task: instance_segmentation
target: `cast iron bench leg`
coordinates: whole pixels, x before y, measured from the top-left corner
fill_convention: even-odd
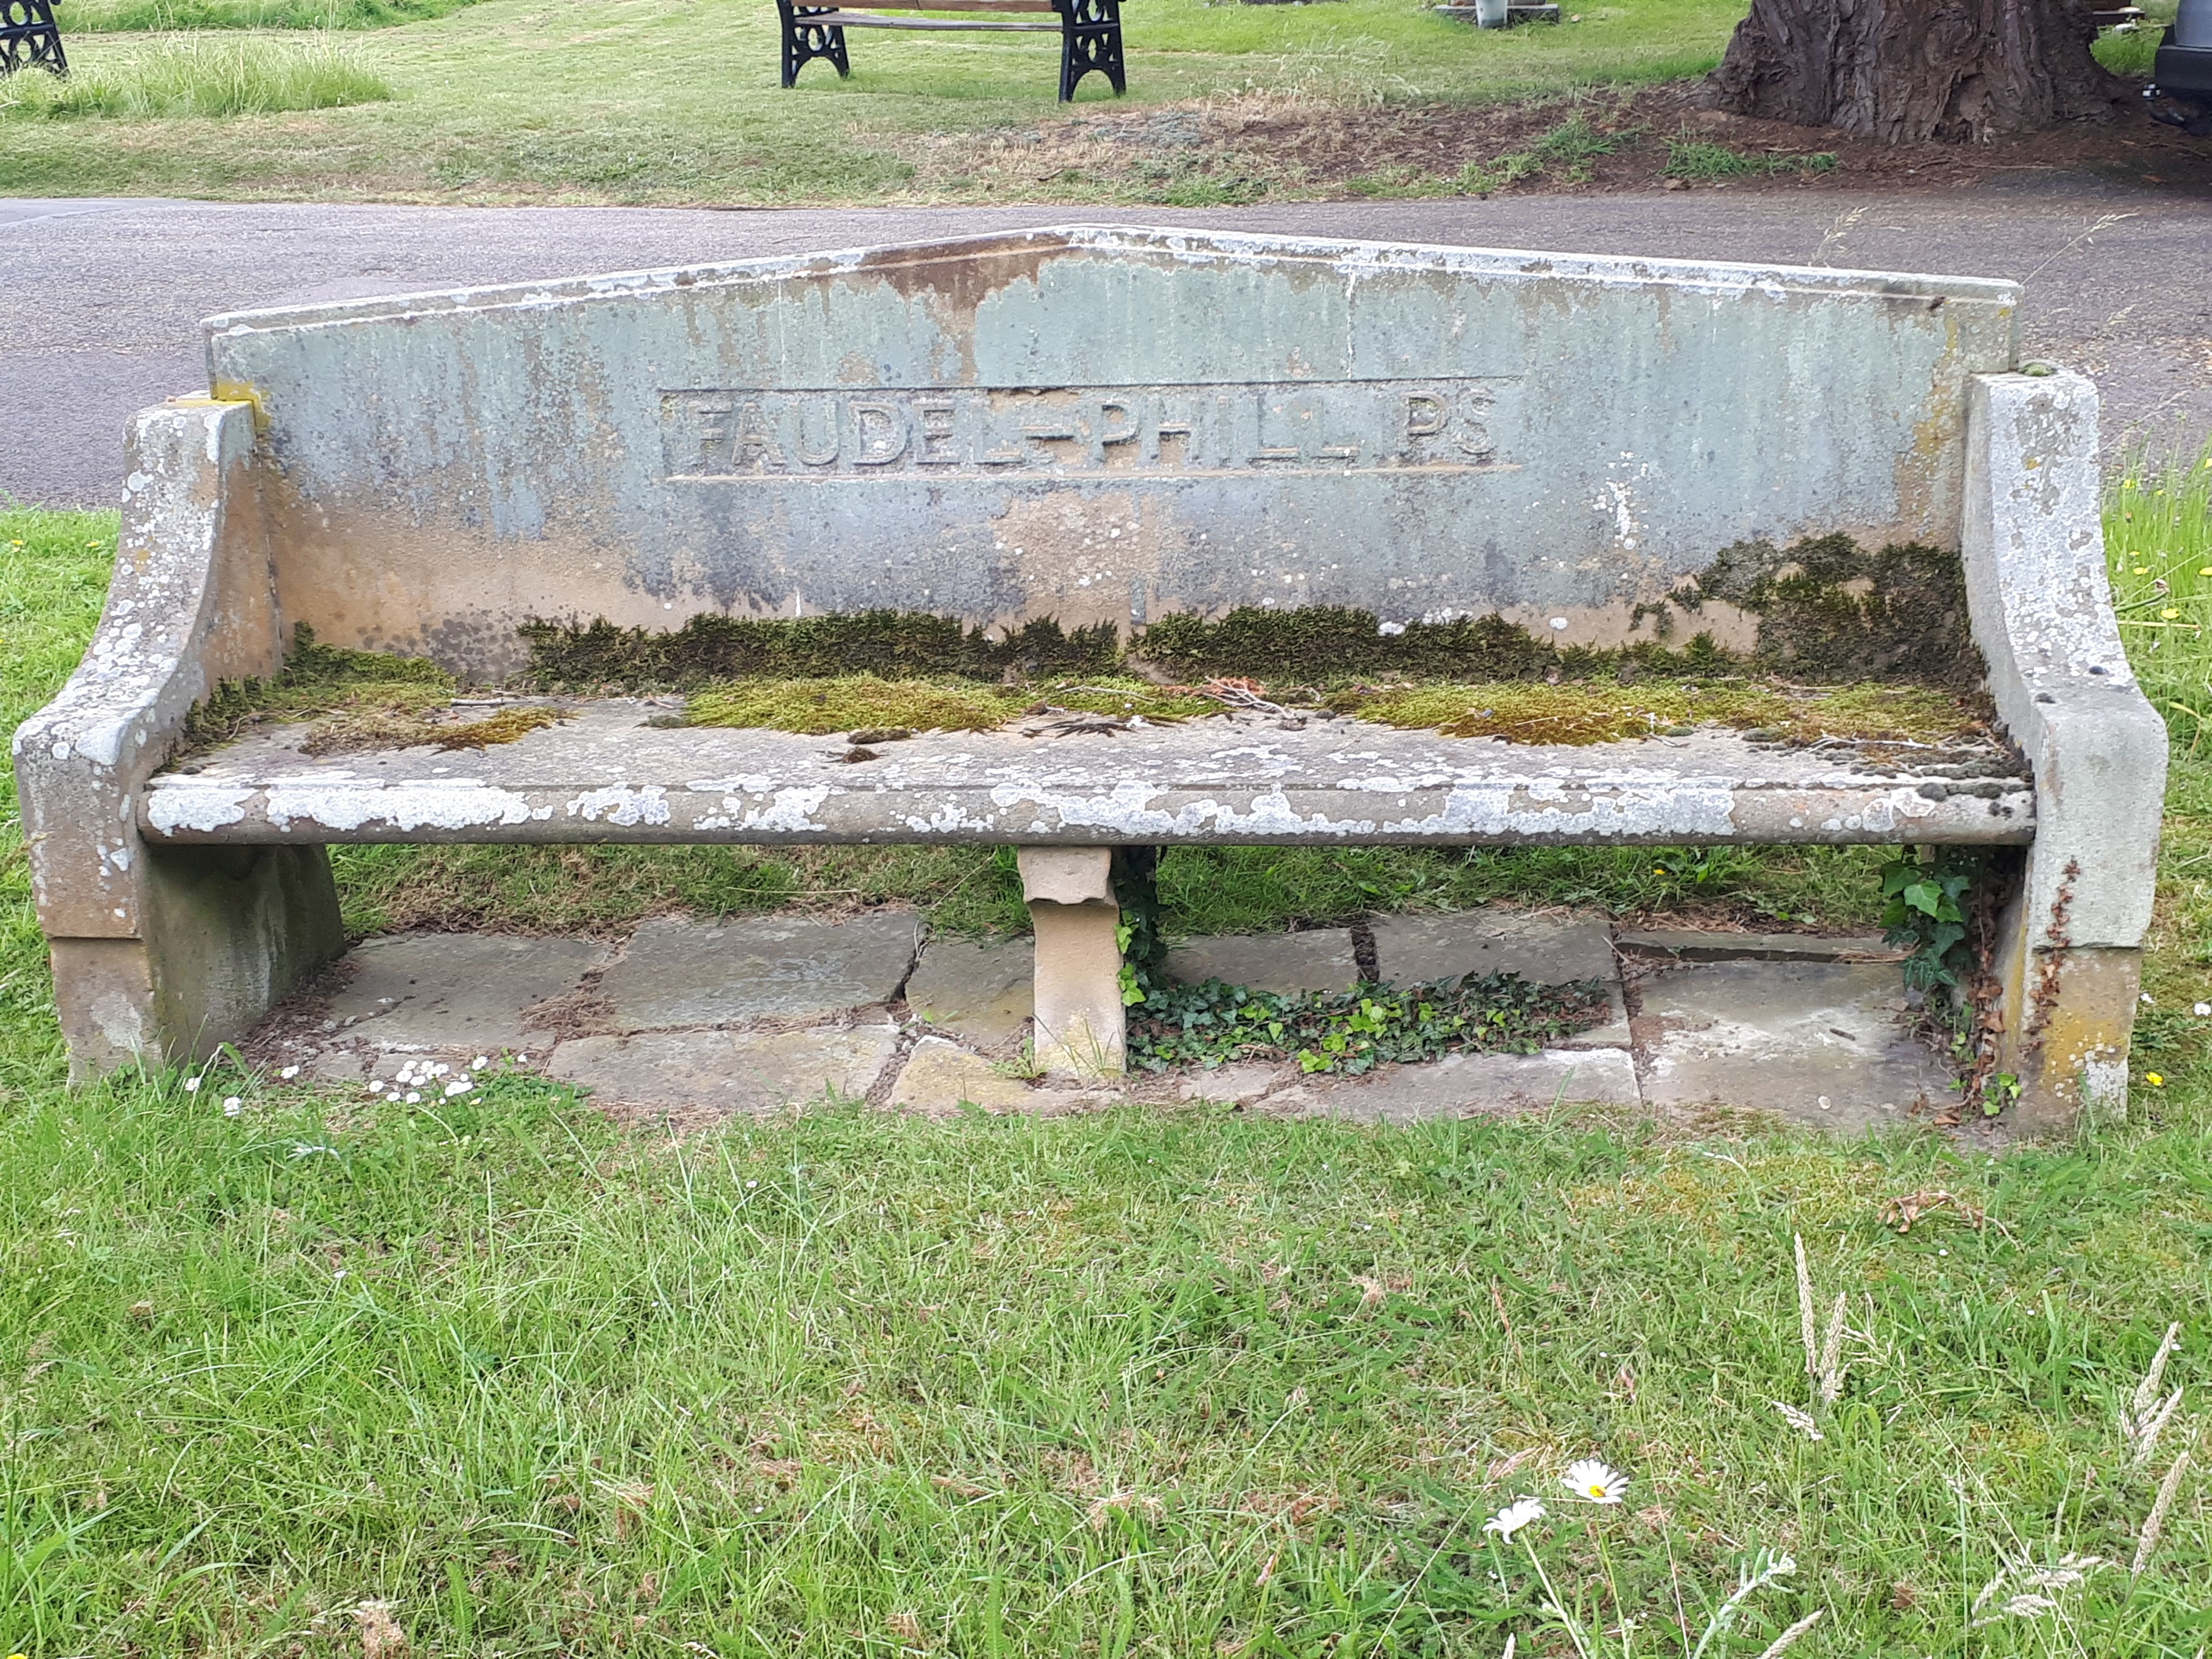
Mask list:
[[[787,89],[794,86],[799,70],[807,63],[820,58],[831,63],[842,78],[849,78],[850,70],[842,27],[812,23],[810,19],[836,9],[836,6],[794,4],[792,0],[777,0],[781,24],[781,86]]]
[[[1054,0],[1062,23],[1063,46],[1060,101],[1072,101],[1078,84],[1085,75],[1096,70],[1105,74],[1117,95],[1127,92],[1118,0]]]

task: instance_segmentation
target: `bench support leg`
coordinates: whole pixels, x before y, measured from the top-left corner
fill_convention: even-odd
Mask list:
[[[830,62],[842,78],[849,78],[850,70],[842,26],[814,23],[811,19],[836,9],[836,6],[794,3],[794,0],[778,0],[781,32],[781,87],[787,89],[793,87],[801,67],[817,58]]]
[[[1113,896],[1109,848],[1022,848],[1018,857],[1034,932],[1035,1060],[1043,1071],[1090,1079],[1119,1074],[1124,1070],[1126,1023],[1120,978],[1119,910]]]
[[[344,949],[338,901],[325,849],[317,845],[228,848],[142,848],[141,930],[139,937],[57,938],[51,941],[57,1011],[69,1047],[72,1081],[82,1081],[122,1066],[186,1065],[240,1037],[295,985]]]
[[[1060,101],[1072,101],[1080,80],[1093,70],[1105,74],[1117,95],[1127,92],[1118,0],[1054,0],[1062,23],[1063,44]]]

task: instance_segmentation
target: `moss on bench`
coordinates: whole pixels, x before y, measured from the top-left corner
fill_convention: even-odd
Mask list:
[[[315,729],[301,747],[313,756],[433,744],[446,749],[478,749],[514,740],[560,720],[560,710],[541,704],[509,705],[482,714],[457,712],[453,704],[461,683],[430,660],[323,645],[307,624],[300,624],[282,672],[269,678],[223,683],[191,713],[175,759],[205,753],[263,726],[313,720]]]

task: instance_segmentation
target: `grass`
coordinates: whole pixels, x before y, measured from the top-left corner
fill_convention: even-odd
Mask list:
[[[69,77],[20,73],[0,83],[0,121],[12,140],[27,131],[25,124],[43,118],[105,118],[136,121],[169,118],[214,118],[329,109],[384,101],[395,96],[392,88],[352,46],[320,34],[298,40],[177,34],[161,36],[131,56],[75,64]]]
[[[1833,171],[1838,162],[1832,152],[1752,155],[1686,134],[1668,140],[1668,159],[1662,172],[1665,177],[1696,181],[1747,177],[1770,177],[1792,172],[1810,173]]]
[[[70,32],[161,31],[221,29],[354,29],[386,27],[442,16],[475,0],[64,0],[61,20]]]
[[[1653,0],[1587,9],[1581,24],[1480,32],[1400,0],[1347,0],[1325,6],[1209,5],[1205,0],[1147,0],[1127,24],[1132,96],[1110,106],[1097,76],[1072,108],[1054,104],[1054,49],[1048,38],[984,34],[856,36],[849,82],[814,64],[792,92],[778,90],[776,14],[763,0],[605,0],[583,15],[533,0],[484,0],[434,19],[348,37],[364,69],[392,88],[389,100],[276,114],[109,114],[98,143],[16,109],[0,111],[0,195],[167,194],[233,198],[720,203],[931,201],[1210,202],[1312,191],[1291,164],[1190,165],[1194,152],[1096,137],[1101,117],[1142,121],[1149,106],[1177,102],[1228,114],[1437,101],[1476,104],[1697,74],[1717,62],[1742,0]],[[126,82],[165,46],[146,33],[71,30],[69,51],[84,76]]]
[[[618,1126],[538,1076],[504,1069],[434,1111],[213,1066],[195,1092],[173,1073],[65,1091],[10,793],[0,799],[0,1652],[228,1656],[1556,1656],[1522,1540],[1611,1654],[1680,1655],[1761,1547],[1790,1551],[1796,1571],[1750,1598],[1717,1653],[1748,1659],[1815,1611],[1797,1659],[2188,1659],[2212,1628],[2212,1506],[2185,1470],[2143,1572],[2130,1572],[2157,1488],[2203,1412],[2212,1256],[2211,1023],[2190,1013],[2212,966],[2212,757],[2191,747],[2212,689],[2212,467],[2120,480],[2109,523],[2130,647],[2177,732],[2170,823],[2140,1048],[2136,1120],[2087,1140],[1981,1158],[1923,1131],[1847,1144],[1722,1121],[1671,1126],[1587,1115],[1379,1128],[1268,1121],[1202,1107],[1067,1119],[902,1119],[847,1106],[682,1139]],[[1729,848],[1692,878],[1646,850],[1424,859],[1350,850],[1164,861],[1162,899],[1176,926],[1543,893],[1627,896],[1635,866],[1731,895],[1776,880],[1782,859]],[[0,514],[0,724],[51,696],[89,635],[112,549],[112,514]],[[744,902],[856,902],[902,891],[977,920],[1008,891],[1006,859],[854,850],[689,866]],[[353,915],[445,879],[457,896],[585,872],[592,907],[642,865],[596,849],[469,850],[376,888],[381,848],[361,848],[344,877]],[[1792,1235],[1804,1237],[1818,1309],[1848,1291],[1838,1398],[1825,1403],[1806,1374]],[[2185,1398],[2151,1458],[2136,1463],[2118,1427],[2171,1319],[2184,1328],[2164,1381]],[[1555,1477],[1587,1454],[1630,1474],[1623,1506],[1574,1506]],[[1519,1492],[1545,1492],[1553,1516],[1495,1547],[1482,1522]],[[1803,862],[1788,882],[1864,883],[1841,855]],[[2051,1606],[2002,1611],[2039,1570]],[[1810,1413],[1817,1443],[1774,1407]]]

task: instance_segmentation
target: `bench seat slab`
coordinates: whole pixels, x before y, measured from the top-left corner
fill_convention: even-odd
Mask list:
[[[758,730],[652,727],[667,707],[622,698],[564,703],[570,719],[483,751],[411,748],[313,757],[301,750],[310,727],[280,727],[155,776],[140,799],[139,827],[151,843],[379,842],[988,842],[1020,845],[1893,842],[2027,843],[2035,833],[2032,785],[1990,748],[1905,750],[1903,763],[1841,744],[1800,749],[1753,743],[1732,731],[1577,747],[1522,745],[1337,719],[1287,731],[1274,717],[1240,714],[1103,734],[930,733],[878,748],[874,761],[848,763],[845,739]]]

